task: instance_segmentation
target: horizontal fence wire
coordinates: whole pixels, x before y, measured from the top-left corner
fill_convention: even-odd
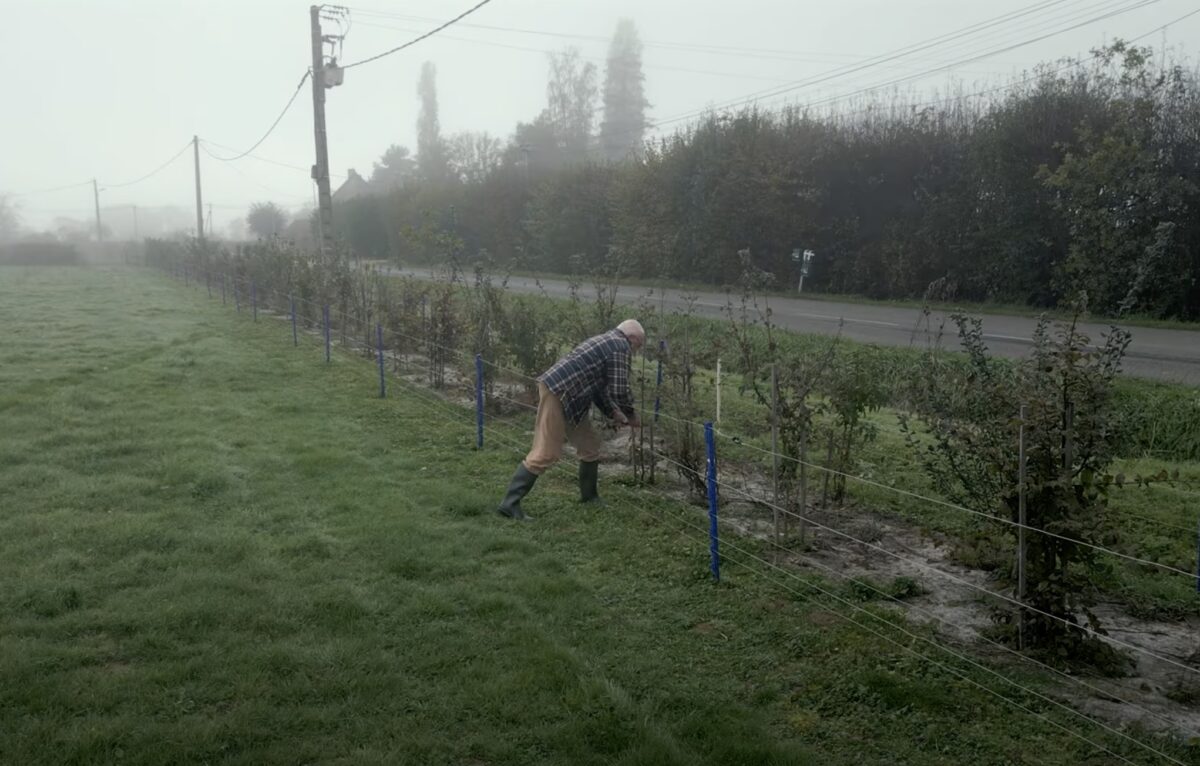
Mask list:
[[[1022,523],[993,514],[969,508],[943,499],[931,497],[855,474],[759,447],[749,443],[739,435],[729,433],[714,427],[714,432],[720,437],[757,453],[787,461],[908,498],[991,521],[1013,528],[1054,538],[1084,547],[1137,564],[1184,576],[1196,581],[1198,573],[1119,551],[1031,525]],[[387,331],[394,336],[400,336],[429,348],[436,348],[473,363],[473,355],[460,349],[455,349],[392,330]],[[695,428],[704,428],[700,422],[678,417],[658,410],[655,416]],[[485,358],[484,364],[534,383],[536,379],[523,373],[503,367]],[[367,326],[366,321],[341,310],[342,317],[352,317],[360,324]],[[1163,523],[1168,526],[1191,533],[1192,528]],[[242,283],[250,285],[250,278],[240,278]],[[1160,523],[1148,517],[1139,517],[1144,520]],[[240,279],[235,275],[232,279],[236,285]]]
[[[997,678],[1031,696],[1058,707],[1142,748],[1173,763],[1182,764],[1178,760],[1128,735],[1015,681],[980,663],[954,651],[931,639],[912,632],[881,616],[832,592],[799,577],[796,573],[788,571],[734,543],[726,542],[723,547],[782,574],[823,595],[871,618],[881,622],[915,640],[923,642]],[[840,615],[850,623],[889,642],[929,663],[934,665],[970,684],[1028,713],[1078,739],[1126,763],[1132,762],[1102,745],[1024,705],[990,688],[979,683],[956,669],[918,652],[912,648],[872,628],[845,615]],[[801,520],[815,527],[843,537],[855,543],[874,548],[888,555],[899,558],[908,563],[944,575],[949,575],[961,585],[981,590],[988,595],[1010,601],[1019,607],[1029,609],[1029,607],[1003,595],[952,576],[936,568],[911,559],[907,559],[871,543],[817,522],[793,511],[778,506],[728,484],[718,481],[718,485],[743,496],[751,502],[769,507]],[[421,402],[421,407],[426,411],[444,418],[449,422],[459,422],[464,409],[405,378],[400,378],[405,391]],[[1096,688],[1077,678],[999,643],[983,637],[986,642],[1033,663],[1083,685],[1093,691],[1113,698],[1137,710],[1173,726],[1173,722],[1126,700],[1122,700],[1110,691]],[[775,544],[786,552],[795,556],[830,573],[873,590],[907,608],[913,608],[871,584],[840,572],[809,557],[802,556],[797,551]],[[523,454],[524,448],[520,443],[494,426],[485,425],[486,432],[496,440],[518,453]],[[697,471],[674,460],[671,456],[656,449],[651,444],[651,451],[657,456],[676,466],[680,471],[691,472]],[[533,382],[533,378],[484,360],[484,364],[489,364],[494,368],[514,375],[526,382]],[[537,411],[535,406],[501,395],[493,394],[493,398],[497,398],[530,410]],[[812,597],[806,597],[793,588],[770,577],[763,576],[790,591],[807,602],[814,603]],[[695,539],[703,541],[707,540],[707,531],[698,524],[686,524],[697,533]],[[755,571],[754,567],[750,566],[746,562],[730,556],[727,551],[722,557],[750,571]],[[1139,651],[1152,657],[1177,664],[1168,659],[1160,657],[1135,646],[1116,642],[1134,651]],[[918,607],[916,611],[923,613],[937,621],[954,627],[953,624],[927,610],[923,610]],[[310,326],[315,327],[314,332],[318,332],[322,329],[314,320],[310,323],[306,318],[301,321],[307,331]],[[646,510],[641,503],[626,501],[625,507],[642,511]],[[362,320],[346,312],[339,312],[345,321],[353,320],[362,324]],[[351,343],[350,348],[362,348],[368,351],[373,351],[368,343],[355,347],[356,339]],[[680,420],[690,426],[701,425],[694,421]],[[461,356],[464,352],[450,349],[445,349]],[[283,295],[273,290],[268,290],[268,294]],[[735,437],[737,443],[757,449],[751,445],[746,445]],[[917,498],[937,502],[931,498],[926,498],[916,495]],[[849,478],[861,478],[848,474],[843,474]],[[1195,670],[1187,666],[1180,665],[1184,669]],[[680,515],[675,518],[686,523]],[[769,454],[776,454],[763,450],[757,450]],[[879,485],[886,489],[894,489],[883,485]],[[289,301],[295,296],[288,294]],[[1041,613],[1047,616],[1055,617],[1047,613]],[[420,341],[407,335],[411,340]],[[571,457],[563,456],[570,462]],[[826,468],[822,466],[813,466],[817,468]],[[725,438],[732,438],[722,433]],[[343,333],[345,328],[339,328]]]

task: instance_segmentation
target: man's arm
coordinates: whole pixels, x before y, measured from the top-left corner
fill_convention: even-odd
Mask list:
[[[631,421],[637,422],[636,412],[629,377],[629,349],[617,350],[609,356],[607,366],[607,384],[601,393],[605,403],[605,409],[621,424]]]

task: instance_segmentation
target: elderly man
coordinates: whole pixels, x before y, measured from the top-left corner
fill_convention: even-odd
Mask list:
[[[532,448],[515,473],[497,513],[516,520],[531,520],[522,510],[520,504],[539,476],[560,460],[564,441],[569,441],[576,450],[580,461],[579,478],[581,502],[591,503],[599,500],[597,488],[600,440],[593,430],[588,416],[594,402],[617,423],[634,427],[639,425],[630,386],[630,356],[645,343],[645,332],[638,320],[628,319],[613,330],[584,341],[538,378],[539,400]]]

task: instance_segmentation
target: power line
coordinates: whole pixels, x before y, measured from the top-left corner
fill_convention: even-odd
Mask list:
[[[306,70],[284,108],[279,114],[263,136],[248,149],[232,157],[221,157],[209,152],[209,156],[223,162],[232,162],[243,158],[249,155],[256,149],[269,137],[292,106],[305,83],[311,75],[311,70]]]
[[[865,59],[873,57],[865,54],[839,52],[768,49],[645,40],[638,40],[643,47],[679,52],[700,53],[706,55],[722,55],[743,59],[747,58],[804,63],[838,63],[837,59]],[[463,23],[459,26],[475,29],[498,31],[558,38],[608,43],[612,39],[602,36],[482,24]],[[353,7],[354,12],[379,19],[436,23],[441,20],[435,18],[383,12]],[[359,21],[359,25],[382,28],[399,28]]]
[[[911,53],[929,49],[950,41],[970,36],[972,27],[968,27],[956,33],[951,33],[887,53],[867,62],[796,82],[786,87],[759,91],[714,107],[706,107],[656,122],[656,127],[683,121],[711,111],[747,105],[761,98],[771,98],[835,79],[907,56]],[[1139,0],[1131,5],[1077,22],[1036,37],[968,57],[950,64],[932,68],[921,73],[892,81],[878,88],[920,78],[1032,44],[1087,25],[1156,3],[1162,0]],[[1008,20],[1011,14],[982,23],[992,27],[1001,20]],[[876,88],[867,88],[850,95],[868,91]]]
[[[1084,66],[1098,60],[1105,55],[1102,51],[1080,60],[1075,60],[1051,70],[1038,71],[1027,77],[995,87],[944,99],[940,99],[908,105],[906,108],[914,109],[942,105],[1011,90],[1022,85],[1039,80],[1045,77],[1053,77],[1066,71]],[[1128,43],[1134,43],[1164,31],[1172,26],[1200,13],[1200,7],[1145,33],[1129,39]],[[842,116],[851,116],[872,111],[872,107],[846,113]],[[834,103],[831,98],[824,103]]]
[[[488,4],[492,0],[481,0],[476,5],[430,31],[419,36],[401,45],[370,57],[344,66],[343,68],[347,69],[366,64],[400,51],[434,35],[473,13]]]
[[[61,186],[39,189],[31,190],[23,192],[11,192],[8,196],[16,197],[33,195],[45,193],[51,193],[90,185],[93,181],[89,180]]]
[[[131,181],[115,184],[103,184],[103,190],[127,187],[141,182],[150,178],[163,170],[170,165],[176,160],[192,145],[192,141],[188,141],[177,153],[150,172],[138,178]]]
[[[793,82],[789,77],[774,77],[726,71],[703,70],[666,64],[657,64],[642,62],[642,68],[648,70],[669,71],[708,76],[715,76],[780,83],[780,84]],[[546,55],[558,53],[551,49],[523,46],[489,40],[448,35],[441,35],[439,39],[455,41],[477,46],[479,45]],[[411,32],[412,29],[360,21],[359,26],[370,28]],[[599,63],[607,63],[607,58],[579,54],[581,59]],[[829,62],[808,62],[812,63],[831,63]],[[799,59],[792,59],[793,62],[799,62]],[[998,74],[993,72],[986,74]]]
[[[1062,3],[1067,0],[1052,0],[1048,2],[1041,2],[982,21],[880,54],[871,57],[862,62],[844,65],[812,77],[793,82],[791,87],[802,87],[838,78],[918,53],[945,45],[969,37],[1025,16],[1035,15]],[[766,89],[745,95],[739,100],[751,100],[759,97],[772,95],[776,89]],[[716,108],[726,108],[722,105]]]
[[[260,162],[311,174],[311,168],[283,162],[248,153],[245,156]],[[206,144],[230,151],[237,151],[237,150],[219,143],[206,139],[201,139],[201,145]],[[343,174],[330,172],[331,177],[344,178]]]
[[[1162,0],[1141,0],[1141,2],[1075,24],[1069,27],[1051,32],[1036,38],[979,54],[964,60],[960,63],[971,63],[1001,53],[1041,41],[1065,32],[1157,3]],[[942,72],[953,67],[941,66],[913,75],[909,75],[836,96],[832,96],[809,103],[808,106],[820,106],[840,101],[877,90],[891,87]],[[794,88],[784,88],[771,96],[778,96],[804,86],[798,86]]]
[[[229,160],[224,166],[247,181],[273,194],[299,199],[307,199],[307,195],[299,195],[292,192],[285,192],[271,187],[256,180],[241,170]],[[216,159],[221,159],[215,155],[202,143],[201,148],[207,155]]]

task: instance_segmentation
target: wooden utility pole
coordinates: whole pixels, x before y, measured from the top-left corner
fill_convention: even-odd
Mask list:
[[[202,243],[205,237],[204,234],[204,223],[201,184],[199,151],[198,142],[198,137],[194,136],[193,140],[194,156],[195,193],[196,215],[196,225],[197,237]]]
[[[103,234],[101,222],[97,180],[93,179],[92,182],[94,195],[95,213],[95,222],[97,242],[103,242]]]
[[[312,169],[312,178],[316,181],[318,190],[318,220],[322,252],[328,252],[332,243],[332,207],[325,112],[325,68],[323,50],[323,39],[320,20],[320,6],[310,6],[312,62],[313,116],[314,122],[315,154],[316,161]]]

